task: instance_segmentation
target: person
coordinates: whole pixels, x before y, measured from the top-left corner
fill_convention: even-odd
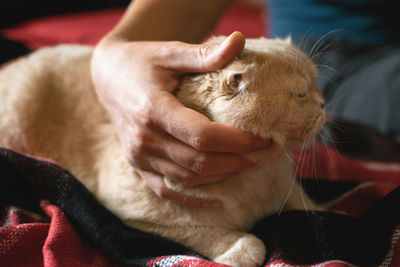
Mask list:
[[[121,20],[96,46],[91,66],[93,79],[99,99],[109,112],[131,164],[135,167],[151,189],[161,197],[198,207],[211,207],[220,205],[218,199],[203,199],[191,197],[169,190],[162,181],[164,175],[187,186],[195,186],[219,181],[251,164],[240,153],[268,147],[270,142],[228,126],[212,122],[202,115],[181,105],[172,94],[184,73],[218,70],[229,62],[243,50],[245,39],[241,33],[235,32],[221,44],[199,44],[210,31],[231,1],[227,0],[206,0],[198,1],[176,0],[136,0],[130,4]],[[327,99],[327,109],[337,117],[371,125],[385,133],[400,133],[400,110],[395,108],[399,99],[398,80],[400,76],[396,74],[399,58],[391,59],[390,55],[395,55],[399,48],[380,49],[381,43],[395,43],[399,37],[398,32],[399,21],[393,12],[395,1],[365,0],[350,2],[338,0],[325,1],[313,0],[292,1],[286,0],[271,0],[267,3],[270,37],[284,37],[291,35],[295,43],[305,49],[321,68],[319,84]]]
[[[174,200],[189,206],[211,207],[220,205],[219,199],[206,199],[191,197],[168,190],[161,177],[166,176],[186,186],[195,186],[219,181],[231,173],[238,171],[253,164],[239,153],[268,147],[269,141],[229,126],[213,122],[199,113],[185,107],[172,95],[178,85],[180,75],[191,72],[202,72],[220,69],[241,52],[245,41],[241,33],[236,32],[220,45],[198,44],[206,35],[229,4],[229,0],[206,0],[198,1],[176,0],[171,1],[159,0],[138,0],[132,2],[119,23],[96,46],[91,66],[93,79],[100,101],[108,111],[116,128],[129,160],[151,189],[161,197]]]

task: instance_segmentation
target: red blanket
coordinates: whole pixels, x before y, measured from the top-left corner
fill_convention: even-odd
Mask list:
[[[96,43],[106,32],[110,30],[119,19],[123,13],[123,9],[116,8],[82,13],[61,15],[50,17],[35,19],[8,29],[3,30],[3,34],[10,39],[21,41],[26,44],[29,48],[34,49],[50,45],[55,45],[61,43],[79,43],[92,45]],[[264,10],[257,6],[248,5],[240,3],[234,3],[226,12],[212,33],[212,35],[228,35],[234,31],[240,31],[244,33],[247,38],[255,38],[265,36],[266,32]]]

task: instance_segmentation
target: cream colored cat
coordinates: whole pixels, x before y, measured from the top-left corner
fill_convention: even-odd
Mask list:
[[[192,188],[184,188],[165,178],[168,186],[198,196],[218,198],[223,202],[222,208],[212,209],[188,208],[165,199],[161,199],[148,188],[126,159],[120,142],[107,114],[98,101],[92,84],[89,65],[92,51],[91,47],[67,45],[44,49],[10,64],[0,71],[0,145],[24,153],[53,159],[71,172],[94,194],[101,203],[130,226],[166,237],[190,247],[215,261],[236,266],[256,266],[263,263],[266,253],[265,247],[261,240],[246,232],[258,220],[277,211],[285,204],[285,209],[317,208],[305,196],[298,185],[294,182],[294,167],[290,158],[293,152],[310,143],[325,122],[324,102],[316,84],[317,70],[309,58],[285,40],[247,39],[245,50],[235,61],[221,71],[185,76],[176,95],[184,104],[205,114],[212,120],[228,124],[264,137],[272,137],[273,143],[269,149],[244,154],[258,163],[220,183]]]

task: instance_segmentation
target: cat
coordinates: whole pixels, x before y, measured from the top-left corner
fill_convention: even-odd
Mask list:
[[[94,194],[98,201],[130,226],[171,239],[193,249],[214,261],[234,266],[257,266],[263,263],[267,252],[262,241],[255,236],[246,232],[262,217],[278,212],[283,206],[287,209],[321,209],[303,193],[301,188],[294,180],[294,165],[291,159],[293,152],[304,148],[313,141],[325,122],[324,100],[316,84],[317,68],[307,56],[291,44],[289,39],[247,39],[243,52],[230,64],[221,70],[207,73],[190,74],[183,77],[175,95],[183,104],[204,114],[214,121],[221,122],[272,140],[270,148],[243,154],[256,164],[218,183],[186,188],[164,177],[165,182],[171,189],[195,196],[217,198],[223,202],[221,208],[191,208],[160,198],[150,190],[127,160],[116,132],[107,113],[99,103],[92,82],[90,73],[91,47],[80,45],[63,45],[39,50],[26,57],[17,60],[0,69],[0,145],[30,155],[52,159],[68,170]],[[210,39],[210,42],[221,42],[224,37]]]

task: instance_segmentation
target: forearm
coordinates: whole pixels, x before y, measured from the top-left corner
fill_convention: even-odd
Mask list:
[[[108,34],[106,38],[111,38],[124,39],[130,41],[168,41],[177,40],[185,42],[194,43],[200,42],[212,29],[221,15],[232,0],[136,0],[131,3],[123,17],[113,30]]]

